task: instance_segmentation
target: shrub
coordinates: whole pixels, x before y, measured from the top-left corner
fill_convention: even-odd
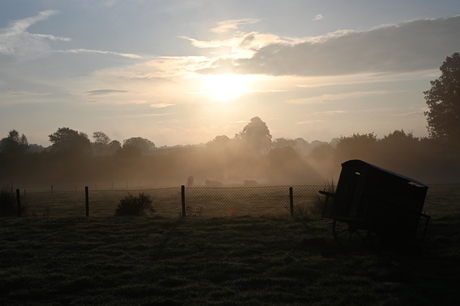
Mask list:
[[[139,196],[134,196],[130,194],[124,198],[120,200],[120,201],[115,212],[115,216],[146,216],[148,213],[153,214],[155,211],[152,206],[152,202],[149,196],[139,192]]]
[[[18,211],[16,203],[16,198],[15,194],[13,190],[13,186],[9,187],[7,185],[3,185],[0,191],[0,217],[14,216],[18,214]]]

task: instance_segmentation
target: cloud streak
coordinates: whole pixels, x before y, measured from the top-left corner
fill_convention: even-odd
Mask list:
[[[32,34],[26,31],[30,26],[40,21],[46,20],[51,16],[58,13],[58,11],[53,10],[41,11],[37,16],[18,20],[11,22],[8,27],[0,30],[0,54],[11,55],[22,57],[27,56],[36,56],[48,51],[51,49],[46,40],[59,41],[70,41],[70,38],[62,37],[58,37],[46,34]]]
[[[214,63],[213,68],[202,71],[204,73],[210,73],[223,67],[227,70],[231,69],[234,73],[249,74],[318,76],[344,75],[362,73],[398,73],[418,71],[438,68],[445,58],[460,49],[460,14],[454,17],[439,19],[424,19],[411,21],[389,26],[382,26],[364,32],[346,31],[340,31],[320,37],[311,38],[295,44],[280,43],[272,43],[262,47],[250,58],[234,60],[222,59]]]
[[[89,95],[90,96],[95,96],[108,95],[114,93],[125,93],[128,91],[124,90],[117,90],[105,89],[103,90],[94,90],[85,92],[85,94]]]
[[[323,15],[319,14],[315,16],[313,20],[314,21],[320,20],[323,19]]]
[[[53,50],[53,52],[66,53],[91,53],[102,54],[106,54],[124,57],[134,59],[141,59],[142,57],[138,55],[135,54],[121,53],[109,51],[92,50],[86,49],[71,49],[69,50]]]
[[[285,101],[285,103],[292,104],[310,104],[323,103],[331,101],[341,100],[348,99],[355,99],[370,96],[386,94],[389,92],[383,91],[370,91],[368,92],[353,92],[337,94],[326,94],[319,96],[304,98],[296,99],[292,99]]]
[[[231,30],[237,30],[239,27],[239,25],[246,24],[252,24],[256,23],[260,21],[260,19],[256,19],[249,18],[245,19],[230,20],[219,22],[217,27],[210,30],[212,32],[221,34],[227,32]]]

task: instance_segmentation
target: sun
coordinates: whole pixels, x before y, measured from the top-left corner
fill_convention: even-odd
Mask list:
[[[227,101],[232,99],[242,94],[246,89],[246,85],[247,81],[245,76],[241,75],[229,74],[224,75],[218,75],[210,76],[206,79],[207,87],[207,92],[211,94],[221,101]]]

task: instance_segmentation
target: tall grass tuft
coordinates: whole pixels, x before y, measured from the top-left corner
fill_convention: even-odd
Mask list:
[[[318,192],[315,196],[314,200],[311,206],[310,207],[310,213],[317,216],[322,214],[324,210],[326,203],[326,196],[323,195]],[[323,191],[324,191],[335,194],[336,188],[332,179],[331,181],[327,181],[323,187]],[[333,201],[333,199],[329,197],[329,201]]]
[[[139,196],[134,196],[131,194],[120,200],[120,202],[115,212],[115,216],[145,216],[150,213],[152,215],[155,211],[152,206],[152,202],[149,196],[139,192]]]
[[[16,197],[14,191],[13,186],[3,185],[0,191],[0,217],[6,217],[13,216],[17,215],[18,212],[16,202]]]

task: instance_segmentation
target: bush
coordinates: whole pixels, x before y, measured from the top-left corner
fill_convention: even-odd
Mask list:
[[[146,216],[148,213],[153,214],[155,211],[152,206],[152,202],[149,196],[139,192],[139,196],[136,197],[130,194],[124,198],[120,200],[120,202],[115,212],[115,216]]]
[[[9,187],[7,185],[3,185],[0,191],[0,217],[15,216],[18,214],[18,211],[16,203],[16,198],[15,194],[13,190],[13,186]]]

